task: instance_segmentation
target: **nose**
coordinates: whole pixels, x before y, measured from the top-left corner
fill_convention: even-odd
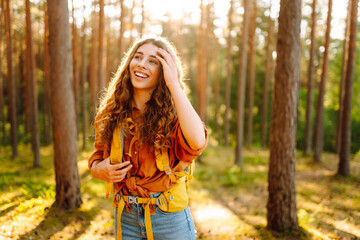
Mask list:
[[[138,67],[144,68],[145,70],[146,66],[146,59],[144,58],[140,61],[138,61]]]

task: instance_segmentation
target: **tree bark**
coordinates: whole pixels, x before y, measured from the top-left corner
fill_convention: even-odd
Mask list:
[[[136,0],[133,0],[132,2],[132,6],[130,10],[130,21],[129,25],[130,29],[129,30],[130,34],[129,39],[129,44],[130,46],[133,42],[133,38],[134,22],[134,9],[136,4]],[[127,48],[129,47],[128,45]]]
[[[214,95],[215,115],[215,130],[216,138],[219,144],[221,142],[220,127],[219,121],[220,115],[219,113],[220,109],[220,92],[219,73],[219,44],[217,39],[215,35],[213,35],[214,45],[214,57],[213,55],[214,63]]]
[[[72,51],[73,71],[73,83],[74,99],[75,105],[76,123],[76,127],[78,133],[79,131],[79,92],[80,84],[78,66],[78,36],[76,23],[75,14],[74,3],[73,5],[74,0],[72,0],[72,20],[73,18],[72,27]]]
[[[267,134],[268,110],[269,106],[268,102],[269,96],[269,86],[271,81],[272,58],[272,47],[271,49],[272,41],[272,36],[273,32],[272,27],[273,23],[270,15],[269,13],[268,20],[268,32],[267,36],[266,57],[266,67],[265,72],[264,87],[263,100],[262,113],[261,134],[261,147],[264,149],[267,145]]]
[[[140,36],[143,36],[144,30],[145,14],[144,4],[144,0],[141,0],[141,14],[142,20],[139,27],[139,32]]]
[[[98,55],[98,83],[98,87],[99,91],[103,91],[105,87],[105,73],[104,54],[104,26],[105,28],[104,19],[104,0],[99,0],[100,5],[99,20],[99,28]]]
[[[10,124],[10,132],[12,151],[12,159],[16,158],[18,154],[17,145],[17,132],[16,99],[15,89],[16,87],[15,81],[13,78],[13,59],[12,52],[13,48],[12,43],[12,37],[10,7],[10,0],[5,0],[5,25],[7,48],[6,47],[7,57],[7,79],[8,101],[8,113]]]
[[[5,146],[6,144],[5,120],[4,109],[4,81],[2,72],[0,69],[0,134],[1,134],[0,141],[1,145]],[[0,68],[1,70],[2,69],[3,49],[2,47],[3,43],[3,33],[4,5],[4,1],[1,0],[1,10],[2,10],[0,14]]]
[[[72,87],[72,55],[69,18],[68,2],[61,0],[48,0],[49,26],[49,33],[51,72],[51,96],[53,123],[55,174],[56,178],[56,201],[57,205],[63,208],[77,208],[81,205],[80,185],[77,161],[77,143],[76,120],[74,104],[74,99]]]
[[[236,143],[235,154],[236,158],[235,162],[238,166],[242,167],[242,153],[244,133],[244,121],[245,99],[246,78],[247,62],[247,54],[246,47],[248,42],[249,22],[249,8],[253,0],[243,0],[244,8],[243,27],[241,43],[240,48],[240,54],[239,63],[240,61],[238,80],[238,90],[237,109],[236,113],[237,113],[236,121],[237,125],[236,132]]]
[[[281,231],[298,228],[296,204],[295,175],[296,141],[297,108],[298,100],[299,76],[300,36],[301,8],[301,0],[281,0],[280,7],[277,46],[277,54],[275,74],[275,81],[273,97],[270,139],[270,153],[268,183],[267,222],[267,228],[271,230]]]
[[[197,111],[200,117],[204,121],[206,121],[206,102],[207,80],[207,62],[206,60],[207,56],[206,49],[208,35],[205,33],[207,24],[206,19],[207,11],[204,5],[203,0],[201,0],[201,16],[198,33],[198,53],[197,60],[198,58],[197,73]]]
[[[304,155],[306,156],[310,154],[312,149],[312,123],[313,101],[314,78],[315,72],[314,62],[315,52],[315,36],[316,28],[315,30],[316,22],[316,0],[313,0],[312,5],[311,29],[310,40],[311,40],[310,51],[310,56],[308,70],[307,94],[307,98],[305,126],[305,130]]]
[[[86,145],[87,131],[86,132],[87,126],[87,113],[86,109],[87,104],[86,87],[87,76],[86,75],[87,71],[85,70],[87,69],[86,64],[87,66],[86,59],[86,36],[85,31],[86,25],[85,16],[83,19],[82,31],[81,44],[81,73],[80,77],[81,85],[80,83],[81,95],[81,103],[82,123],[82,134],[83,138],[82,139],[83,143],[82,148],[84,150],[86,149]]]
[[[331,21],[332,4],[332,0],[329,0],[328,5],[327,27],[326,31],[324,47],[325,49],[323,56],[323,62],[321,78],[317,102],[317,107],[315,123],[314,134],[314,149],[313,162],[320,162],[321,157],[321,153],[323,149],[323,143],[324,107],[324,98],[326,89],[326,85],[328,69],[328,56],[330,39]]]
[[[344,40],[343,47],[343,55],[341,73],[340,87],[339,96],[339,106],[337,126],[336,139],[336,153],[340,153],[341,139],[341,134],[342,118],[344,106],[344,95],[345,81],[347,65],[348,56],[349,38],[350,19],[351,11],[351,3],[349,0],[348,5],[348,9],[346,23]]]
[[[120,7],[121,11],[120,20],[120,29],[119,46],[119,50],[120,62],[122,58],[123,58],[125,49],[125,41],[124,37],[125,25],[125,15],[124,0],[120,0]]]
[[[232,62],[232,38],[231,34],[232,28],[232,20],[233,4],[233,0],[230,0],[230,6],[228,14],[228,25],[227,44],[226,59],[227,57],[226,72],[225,93],[225,106],[224,127],[224,145],[227,146],[229,145],[229,141],[230,121],[230,111],[231,89],[231,84]]]
[[[29,105],[31,136],[31,140],[32,150],[34,155],[33,164],[34,167],[41,167],[40,154],[40,141],[39,136],[38,113],[38,106],[36,86],[36,81],[34,72],[35,68],[35,59],[32,46],[33,46],[32,41],[31,19],[30,6],[30,0],[25,0],[26,18],[26,66],[27,70],[26,71],[27,77],[28,87],[27,87],[29,95]]]
[[[96,106],[97,108],[98,80],[97,67],[98,65],[96,60],[97,60],[98,51],[97,46],[97,39],[96,35],[97,31],[96,16],[96,4],[97,3],[93,2],[92,26],[91,41],[90,53],[89,74],[90,99],[89,104],[90,111],[89,112],[89,118],[91,123],[95,118]]]
[[[348,58],[346,76],[345,80],[344,105],[344,109],[342,117],[341,136],[341,144],[338,169],[338,174],[344,176],[350,176],[350,161],[351,139],[351,111],[353,90],[354,72],[355,68],[356,54],[357,28],[358,2],[358,0],[351,0],[351,17],[350,32],[349,41]]]
[[[44,33],[44,83],[43,81],[44,87],[44,98],[43,102],[44,112],[44,143],[47,147],[51,142],[51,98],[50,91],[51,93],[50,80],[50,66],[49,45],[49,38],[48,19],[48,15],[47,4],[45,1],[45,14],[44,19],[45,23],[44,24],[45,28]]]
[[[255,76],[255,53],[256,51],[255,46],[256,46],[255,42],[256,18],[257,14],[257,10],[256,1],[253,1],[253,5],[251,11],[251,17],[249,29],[250,29],[249,42],[249,78],[248,101],[248,112],[247,127],[246,146],[249,150],[251,148],[252,140],[253,117],[254,94]]]

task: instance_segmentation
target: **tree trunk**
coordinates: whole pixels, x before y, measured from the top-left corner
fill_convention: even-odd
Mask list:
[[[231,89],[231,84],[232,62],[232,38],[231,34],[232,28],[232,20],[233,4],[233,0],[230,0],[230,6],[228,14],[228,27],[227,42],[227,46],[226,59],[227,57],[226,72],[225,93],[225,106],[224,127],[224,145],[227,146],[229,145],[229,141],[230,121],[230,111]]]
[[[245,99],[246,78],[247,60],[247,52],[246,48],[248,41],[249,23],[249,8],[253,0],[244,0],[244,10],[242,38],[241,40],[240,53],[239,63],[240,63],[239,69],[238,82],[238,87],[237,112],[236,110],[237,116],[236,121],[237,125],[236,132],[236,145],[235,154],[236,158],[235,162],[238,166],[242,167],[242,153],[244,133],[244,121]]]
[[[53,122],[54,150],[54,155],[56,183],[56,201],[57,205],[63,208],[77,208],[81,205],[80,184],[77,163],[77,143],[76,120],[74,104],[74,99],[72,87],[72,78],[71,43],[69,17],[68,2],[61,0],[48,0],[49,26],[49,43],[51,70],[51,95]]]
[[[4,1],[1,0],[1,10],[2,10],[0,14],[0,145],[6,146],[6,142],[5,122],[4,108],[4,81],[1,69],[2,69],[3,49],[2,47],[3,43],[3,29],[4,9]]]
[[[25,0],[26,20],[26,67],[27,81],[28,85],[27,87],[29,99],[29,113],[31,133],[31,138],[32,150],[34,155],[33,164],[34,167],[41,167],[40,154],[39,150],[40,148],[39,130],[38,119],[38,106],[35,75],[34,73],[35,67],[35,60],[33,52],[32,36],[31,23],[30,2],[29,0]]]
[[[315,72],[314,62],[315,52],[315,34],[316,28],[315,30],[316,22],[316,0],[313,0],[312,5],[311,29],[311,33],[310,38],[311,42],[310,49],[310,56],[308,70],[307,96],[306,118],[305,121],[305,131],[304,154],[305,156],[310,154],[312,149],[312,123],[313,101],[314,78]]]
[[[103,91],[105,87],[105,73],[104,54],[104,26],[105,28],[104,19],[104,0],[100,0],[99,3],[100,3],[99,22],[99,28],[98,55],[98,83],[98,87],[99,91]]]
[[[220,115],[219,113],[220,109],[220,92],[219,73],[219,45],[218,40],[215,35],[213,35],[214,45],[214,53],[213,57],[214,61],[214,95],[215,115],[215,135],[218,142],[219,143],[221,142],[220,127],[219,121]]]
[[[123,58],[125,49],[125,41],[124,37],[125,25],[125,15],[124,0],[120,0],[120,7],[121,11],[120,20],[120,29],[119,46],[119,50],[120,62],[122,58]]]
[[[351,111],[353,90],[354,72],[355,68],[356,52],[357,28],[358,1],[359,0],[351,0],[351,19],[350,30],[349,43],[348,58],[346,76],[345,80],[344,99],[344,109],[342,117],[341,136],[341,144],[338,169],[338,174],[344,176],[349,176],[350,172],[350,161],[351,139]]]
[[[13,70],[12,41],[12,37],[10,9],[10,0],[5,0],[5,24],[6,34],[7,50],[6,48],[7,56],[7,79],[8,101],[8,113],[10,124],[10,132],[12,151],[12,159],[16,158],[18,154],[17,145],[17,132],[16,99],[15,89],[16,87],[15,81],[13,78]]]
[[[275,81],[273,97],[271,126],[270,137],[270,154],[268,184],[267,221],[267,228],[271,230],[282,231],[286,229],[294,229],[298,227],[296,204],[295,175],[296,141],[297,108],[298,100],[299,72],[300,40],[301,4],[301,0],[281,0],[280,7],[277,46],[277,54],[275,74]]]
[[[79,90],[80,86],[78,66],[78,36],[76,23],[75,14],[74,3],[73,5],[74,0],[72,0],[72,20],[73,18],[72,27],[72,51],[73,71],[73,83],[74,99],[75,105],[76,123],[76,127],[78,133],[79,131]]]
[[[129,25],[130,29],[129,28],[130,33],[129,40],[129,44],[130,46],[133,42],[133,38],[134,22],[134,9],[136,4],[136,0],[133,0],[132,2],[132,6],[130,10],[130,21]],[[127,48],[129,47],[128,45]]]
[[[254,95],[255,75],[255,51],[256,53],[255,44],[255,40],[256,20],[257,10],[256,1],[253,1],[253,5],[251,11],[251,19],[249,29],[250,29],[249,42],[249,82],[248,103],[248,112],[247,127],[246,146],[249,150],[251,148],[252,140],[253,117],[253,115]]]
[[[204,51],[205,37],[205,18],[206,12],[203,0],[201,0],[200,9],[201,9],[201,13],[200,22],[198,30],[198,44],[197,48],[198,52],[197,59],[197,90],[196,99],[197,111],[200,117],[204,122],[205,120],[205,108],[203,100],[203,92],[206,91],[205,81],[204,68],[205,66],[204,61],[205,55]]]
[[[336,153],[340,153],[341,139],[341,131],[342,121],[344,97],[345,80],[346,74],[348,56],[349,38],[350,19],[351,11],[351,3],[349,0],[348,5],[348,9],[346,23],[344,40],[343,47],[343,55],[341,73],[340,88],[339,97],[339,101],[340,105],[338,113],[337,129],[336,136]]]
[[[269,85],[271,81],[272,71],[271,72],[272,66],[272,47],[271,49],[272,41],[272,27],[273,23],[271,17],[269,13],[268,20],[268,31],[267,36],[266,57],[266,67],[265,72],[264,87],[263,100],[262,113],[261,134],[261,147],[264,149],[267,145],[267,131],[268,113],[269,103],[268,105],[269,93]]]
[[[96,13],[96,5],[93,1],[92,30],[91,37],[91,41],[89,71],[89,76],[90,98],[90,103],[89,107],[90,109],[89,114],[89,118],[91,122],[95,119],[95,115],[97,104],[98,85],[97,62],[97,56],[98,54],[96,32],[97,34]]]
[[[86,84],[85,84],[87,80],[86,71],[86,55],[86,36],[85,32],[86,24],[85,18],[84,16],[82,28],[81,47],[81,75],[80,79],[81,83],[80,86],[81,92],[81,103],[82,123],[82,134],[83,138],[82,139],[83,143],[82,148],[84,150],[86,149],[86,145],[87,131],[86,132],[87,126],[87,119],[86,108],[87,104],[86,99],[87,99],[86,94]]]
[[[325,49],[323,57],[323,62],[321,78],[317,102],[317,106],[315,123],[314,134],[314,149],[313,162],[320,162],[321,157],[321,153],[323,149],[323,143],[324,107],[324,98],[326,89],[326,85],[328,69],[328,57],[330,37],[331,23],[332,1],[333,0],[329,0],[328,5],[327,27],[326,32],[324,45]]]
[[[45,27],[44,34],[44,80],[43,85],[44,83],[44,98],[43,102],[44,112],[44,143],[47,147],[51,142],[51,98],[50,94],[51,90],[50,83],[50,67],[49,46],[49,38],[48,19],[48,15],[47,4],[45,1],[45,14],[44,18],[45,24],[44,22]]]
[[[141,14],[142,20],[140,24],[139,31],[140,36],[142,37],[144,32],[144,27],[145,17],[144,4],[144,0],[141,0]]]

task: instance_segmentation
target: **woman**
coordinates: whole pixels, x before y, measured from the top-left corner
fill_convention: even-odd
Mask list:
[[[160,209],[159,198],[163,192],[172,190],[178,183],[182,175],[180,173],[187,169],[195,158],[200,155],[207,145],[207,132],[202,122],[186,96],[183,89],[181,64],[172,45],[163,38],[146,38],[135,42],[126,55],[101,102],[95,121],[95,146],[96,150],[89,159],[89,166],[92,176],[103,181],[114,183],[115,201],[116,207],[121,202],[125,203],[126,210],[118,209],[115,213],[115,227],[117,234],[117,239],[153,239],[196,239],[196,233],[191,215],[187,204],[183,210],[166,212]],[[116,130],[118,126],[124,137],[120,164],[110,161],[110,156],[113,152],[111,146],[116,139],[120,138]],[[165,169],[160,169],[158,165],[159,153],[163,153],[169,164]],[[135,202],[129,199],[136,199]],[[151,214],[147,213],[148,208]]]

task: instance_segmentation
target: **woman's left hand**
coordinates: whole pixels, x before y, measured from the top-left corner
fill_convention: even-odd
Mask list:
[[[178,73],[178,72],[175,55],[173,53],[169,53],[163,49],[159,48],[157,52],[159,54],[155,57],[161,62],[165,81],[169,89],[174,86],[179,86]]]

